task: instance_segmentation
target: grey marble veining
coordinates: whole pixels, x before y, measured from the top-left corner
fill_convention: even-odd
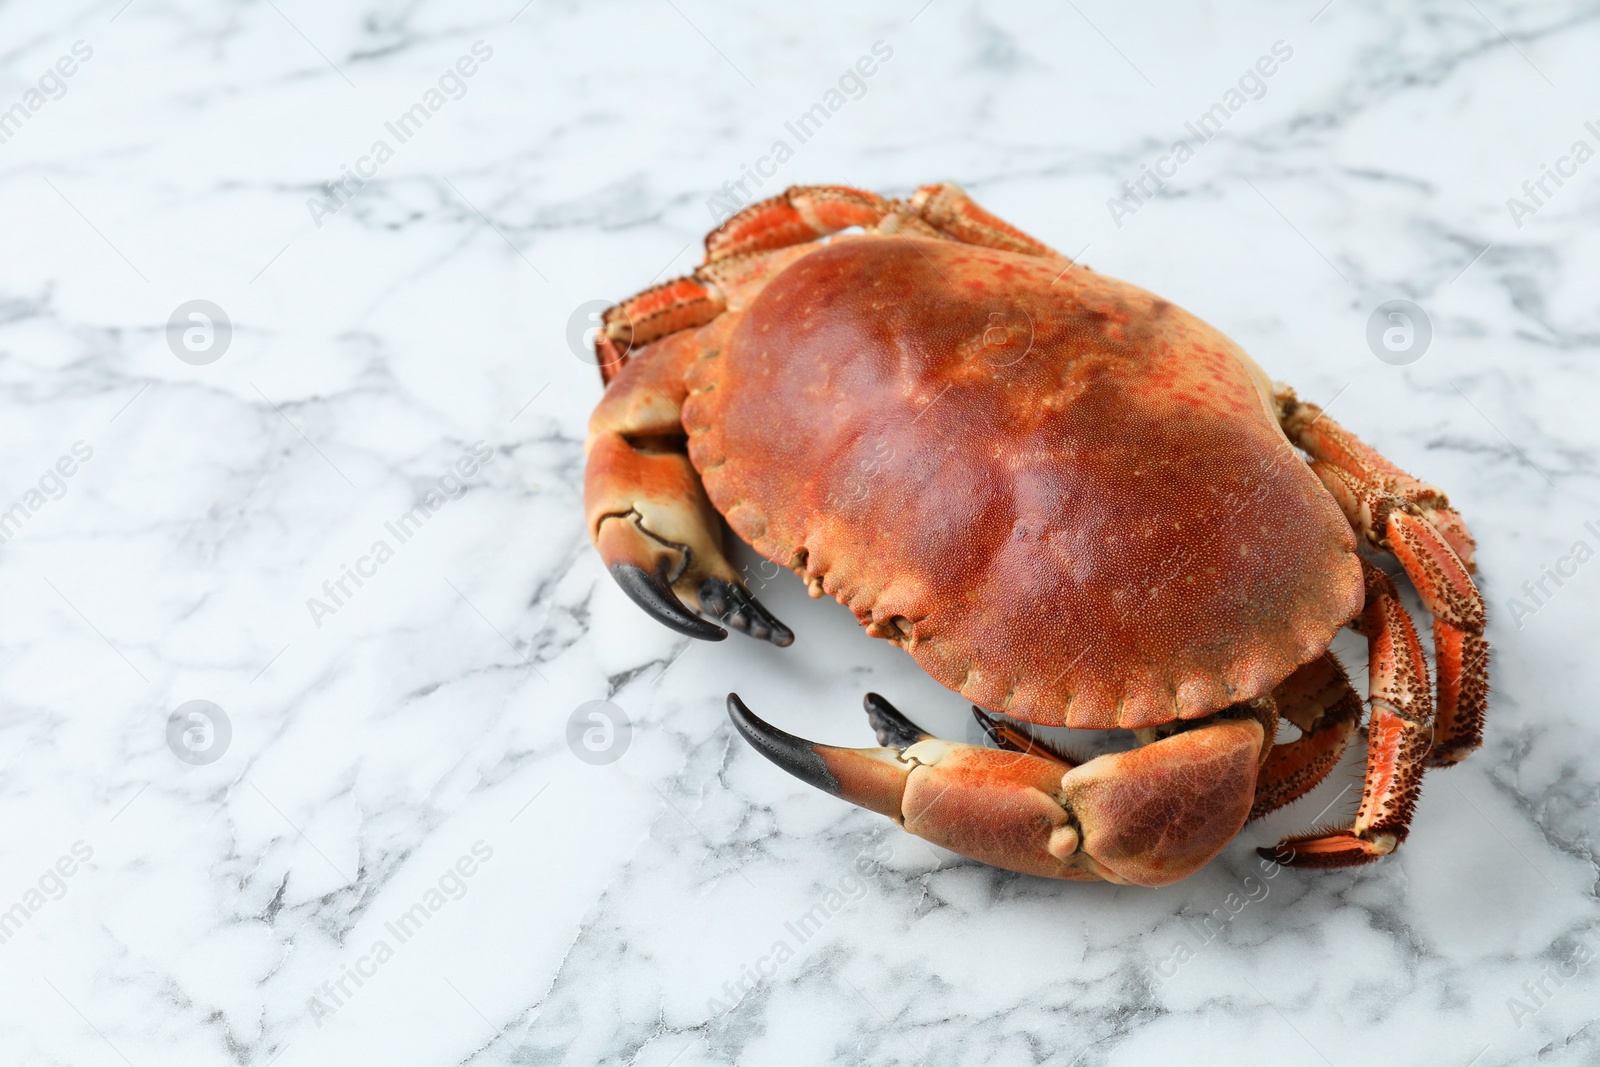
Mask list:
[[[211,5],[116,1],[0,7],[0,369],[3,542],[0,546],[0,1060],[36,1065],[987,1064],[1592,1064],[1600,1061],[1598,668],[1600,272],[1600,5],[1473,2],[982,7],[953,0],[796,8],[687,2],[317,5],[298,0]],[[1348,814],[1359,791],[1359,751],[1309,798],[1257,824],[1194,878],[1164,889],[1046,883],[965,862],[781,774],[734,737],[721,705],[730,689],[780,725],[835,744],[868,743],[860,695],[874,689],[949,738],[967,737],[969,709],[894,648],[862,638],[848,612],[742,555],[761,598],[798,633],[794,647],[691,644],[649,623],[606,577],[581,528],[582,439],[599,378],[567,343],[585,308],[690,269],[719,211],[795,183],[845,182],[897,195],[933,180],[958,180],[986,206],[1061,250],[1191,308],[1408,470],[1446,488],[1476,531],[1495,654],[1488,743],[1462,768],[1429,776],[1410,841],[1381,865],[1331,875],[1262,869],[1252,847]],[[1369,316],[1396,298],[1422,307],[1432,337],[1422,358],[1392,365],[1368,347]],[[614,761],[578,758],[619,739],[574,714],[594,700],[622,709],[630,732]]]

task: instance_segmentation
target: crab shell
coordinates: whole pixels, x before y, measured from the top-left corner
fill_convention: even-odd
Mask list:
[[[981,706],[1045,726],[1145,728],[1202,716],[1267,694],[1299,666],[1319,656],[1364,603],[1363,576],[1354,534],[1338,504],[1282,433],[1269,379],[1237,345],[1194,316],[1138,287],[1051,260],[916,236],[862,236],[810,247],[757,286],[730,292],[728,312],[698,339],[683,410],[689,455],[713,504],[740,537],[850,608],[870,633],[903,645],[935,679]]]
[[[1331,868],[1374,862],[1404,841],[1426,769],[1454,765],[1481,745],[1489,687],[1484,602],[1471,578],[1474,540],[1442,491],[1411,476],[1286,387],[1278,388],[1226,337],[1150,293],[1082,269],[943,183],[896,201],[844,186],[797,187],[741,211],[707,238],[705,262],[691,276],[656,285],[607,311],[594,346],[607,391],[590,422],[584,500],[595,548],[622,590],[662,624],[709,641],[735,630],[785,646],[794,635],[758,603],[722,551],[720,513],[739,536],[850,607],[870,632],[905,646],[933,676],[982,705],[1040,725],[1134,729],[1142,747],[1082,760],[977,707],[990,747],[938,740],[873,693],[864,704],[880,748],[838,748],[785,733],[729,694],[731,724],[757,750],[791,774],[973,859],[1036,875],[1162,885],[1194,872],[1219,853],[1247,821],[1303,796],[1334,769],[1362,721],[1362,701],[1327,645],[1343,623],[1366,637],[1370,702],[1364,791],[1352,824],[1285,839],[1262,855],[1293,866]],[[1398,561],[1432,619],[1437,705],[1420,639],[1391,577],[1355,551],[1357,538]],[[1275,744],[1279,716],[1297,726],[1300,736]]]

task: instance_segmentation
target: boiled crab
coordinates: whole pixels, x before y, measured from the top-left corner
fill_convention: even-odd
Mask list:
[[[935,740],[875,695],[866,704],[882,748],[850,749],[809,743],[765,723],[730,693],[731,718],[748,742],[785,769],[947,848],[992,865],[1037,875],[1155,885],[1176,881],[1215,857],[1248,820],[1304,795],[1329,772],[1362,722],[1362,703],[1328,646],[1343,625],[1365,636],[1370,654],[1365,791],[1351,826],[1289,839],[1263,853],[1291,866],[1340,868],[1389,854],[1406,835],[1425,768],[1451,765],[1479,746],[1488,688],[1483,601],[1471,578],[1474,541],[1442,492],[1407,475],[1287,388],[1275,386],[1235,343],[1173,304],[1069,260],[982,209],[948,183],[897,201],[848,187],[800,187],[746,209],[708,236],[703,266],[610,309],[595,344],[607,389],[590,422],[585,493],[589,531],[612,576],[649,614],[690,637],[721,639],[725,626],[786,646],[793,635],[752,597],[723,552],[722,521],[756,550],[849,607],[869,633],[901,645],[938,681],[970,698],[995,748]],[[1084,761],[1056,750],[1019,725],[1133,730],[1141,746]],[[1358,551],[1358,538],[1396,558],[1432,616],[1438,701],[1418,636],[1389,576]],[[1280,715],[1300,730],[1291,742],[1274,744]]]

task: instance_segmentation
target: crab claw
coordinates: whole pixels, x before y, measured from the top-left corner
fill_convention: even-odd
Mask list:
[[[794,641],[794,633],[769,612],[741,583],[712,575],[703,581],[698,591],[701,609],[720,619],[727,626],[756,639],[769,641],[779,647],[786,647]]]
[[[635,515],[608,517],[601,521],[595,543],[619,587],[654,619],[673,630],[693,638],[715,641],[727,638],[726,629],[698,616],[679,594],[679,590],[701,610],[720,619],[729,628],[781,647],[792,644],[795,634],[769,612],[737,579],[713,574],[697,581],[693,565],[699,556],[685,546],[665,542],[646,531]],[[726,569],[724,561],[713,565]]]
[[[1251,807],[1264,730],[1256,719],[1221,719],[1130,751],[1102,756],[1077,767],[1032,754],[991,749],[929,738],[877,697],[892,716],[874,715],[895,727],[885,731],[896,743],[920,736],[904,748],[847,749],[815,744],[775,728],[752,713],[735,694],[728,695],[729,714],[741,735],[771,761],[813,786],[887,816],[920,837],[983,863],[1031,875],[1156,886],[1178,881],[1211,860],[1242,828]]]
[[[600,555],[611,563],[611,575],[629,598],[660,624],[703,641],[719,641],[728,636],[728,631],[690,611],[672,590],[671,559],[667,557],[651,558],[649,541],[633,522],[608,522],[600,527]]]
[[[727,636],[726,630],[695,615],[684,605],[674,592],[661,567],[649,570],[632,563],[616,563],[610,569],[613,578],[625,593],[658,622],[680,633],[702,640],[724,640]]]
[[[932,736],[902,714],[889,702],[878,694],[869,692],[863,702],[869,721],[880,745],[903,749]]]
[[[648,374],[649,367],[631,364],[592,418],[584,490],[586,515],[591,537],[610,574],[625,593],[657,621],[675,631],[700,640],[724,640],[728,631],[695,613],[717,617],[730,628],[780,646],[791,644],[795,635],[751,596],[722,551],[721,523],[676,435],[681,432],[682,367],[670,361],[656,371],[678,378],[675,401],[672,387]]]

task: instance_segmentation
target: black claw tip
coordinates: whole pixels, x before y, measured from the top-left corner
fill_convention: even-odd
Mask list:
[[[712,576],[702,582],[699,592],[702,608],[708,613],[717,617],[730,628],[781,647],[792,645],[794,633],[778,620],[741,584]]]
[[[1293,859],[1294,854],[1292,850],[1286,851],[1274,846],[1272,847],[1257,847],[1255,850],[1260,857],[1280,865],[1287,865],[1289,861]]]
[[[995,718],[981,708],[973,706],[972,710],[976,720],[984,732],[990,744],[997,748],[1015,750],[1015,746],[1008,743],[999,730],[999,725]]]
[[[647,571],[633,564],[617,563],[610,568],[612,576],[625,593],[656,620],[674,631],[702,640],[723,640],[728,635],[724,629],[691,613],[673,591],[670,585],[660,572]]]
[[[728,712],[736,728],[748,743],[778,766],[803,781],[836,796],[841,794],[841,787],[811,743],[783,731],[760,719],[733,693],[729,693],[727,701]]]
[[[868,693],[864,699],[864,706],[880,746],[904,749],[932,735],[909,720],[884,698],[875,693]]]

